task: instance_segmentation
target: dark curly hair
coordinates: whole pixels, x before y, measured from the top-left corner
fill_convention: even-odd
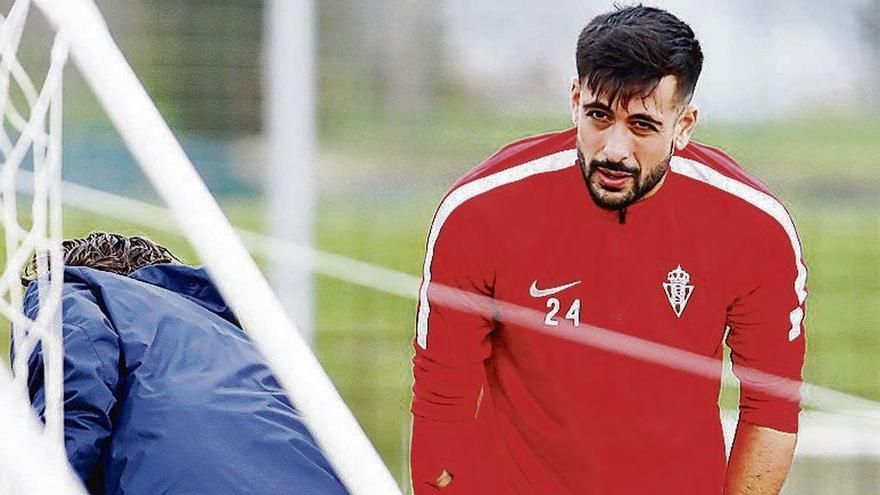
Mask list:
[[[179,259],[166,248],[145,237],[137,236],[126,236],[114,233],[94,232],[83,238],[64,240],[62,246],[65,266],[83,266],[122,275],[126,275],[140,268],[151,265],[163,263],[181,263]],[[22,284],[26,285],[37,278],[37,256],[35,255],[22,274]]]

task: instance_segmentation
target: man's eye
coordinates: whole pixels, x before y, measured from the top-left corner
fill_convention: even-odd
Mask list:
[[[601,120],[603,121],[608,120],[608,116],[606,113],[596,110],[589,110],[586,112],[586,116],[593,119],[597,120]]]
[[[656,127],[652,124],[646,122],[640,121],[635,121],[633,125],[637,128],[641,130],[652,131],[656,131]]]

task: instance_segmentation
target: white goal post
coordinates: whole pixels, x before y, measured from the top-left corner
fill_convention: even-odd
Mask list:
[[[175,220],[207,267],[223,296],[233,309],[305,420],[349,491],[354,494],[400,494],[400,489],[304,340],[284,311],[279,301],[199,176],[112,38],[102,16],[92,0],[32,0],[68,45],[70,56],[146,175],[168,206]],[[0,428],[12,428],[0,421]]]
[[[38,420],[27,402],[27,397],[21,395],[21,388],[14,385],[8,370],[0,365],[0,419],[3,431],[0,443],[0,494],[63,494],[77,495],[85,493],[76,475],[67,463],[62,445],[50,437],[39,433],[40,426]]]

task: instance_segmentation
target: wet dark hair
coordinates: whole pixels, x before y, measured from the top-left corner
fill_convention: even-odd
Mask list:
[[[166,248],[145,237],[135,236],[126,236],[114,233],[94,232],[83,238],[63,240],[62,247],[65,266],[82,266],[123,275],[127,275],[136,270],[143,267],[161,263],[180,263],[179,259]],[[36,255],[25,268],[21,277],[23,286],[37,278],[37,260]]]
[[[632,98],[643,98],[652,92],[663,77],[673,74],[677,79],[676,96],[680,102],[689,102],[692,96],[702,68],[703,57],[700,45],[690,27],[672,14],[661,9],[638,5],[626,7],[615,6],[615,10],[595,17],[582,31],[577,42],[576,61],[579,81],[596,94],[607,98],[610,107],[618,97],[622,105],[626,106]]]

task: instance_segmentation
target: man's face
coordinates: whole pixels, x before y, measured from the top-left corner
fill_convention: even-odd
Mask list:
[[[676,77],[667,75],[658,84],[652,93],[643,98],[632,98],[624,109],[618,98],[611,107],[602,96],[594,94],[584,85],[574,82],[572,90],[572,115],[578,131],[577,143],[578,153],[591,196],[598,206],[608,209],[620,209],[650,196],[661,186],[675,147],[682,148],[686,145],[697,119],[696,106],[680,102],[676,94]]]

